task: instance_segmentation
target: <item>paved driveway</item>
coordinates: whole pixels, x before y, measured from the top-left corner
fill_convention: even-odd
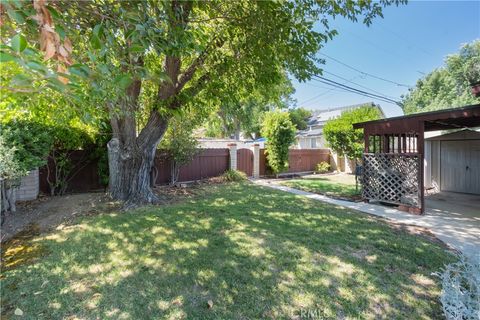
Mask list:
[[[426,215],[420,218],[426,223],[431,225],[431,229],[436,228],[435,234],[443,241],[462,251],[475,255],[480,259],[480,195],[471,195],[458,193],[442,192],[426,197]]]
[[[252,182],[275,189],[285,191],[312,199],[321,201],[337,205],[386,218],[399,223],[421,226],[430,229],[435,236],[451,247],[458,250],[466,255],[480,259],[480,196],[468,196],[460,194],[446,194],[442,193],[435,197],[429,197],[426,203],[428,208],[425,215],[419,216],[411,214],[391,208],[380,205],[364,203],[358,203],[334,199],[321,195],[303,191],[296,189],[280,185],[274,180],[257,179]],[[477,199],[479,207],[475,206]]]

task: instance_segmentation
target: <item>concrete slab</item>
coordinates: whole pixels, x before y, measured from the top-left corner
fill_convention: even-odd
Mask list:
[[[348,201],[333,199],[326,196],[300,190],[280,185],[278,181],[263,179],[254,179],[253,182],[260,185],[302,196],[312,199],[382,217],[400,223],[419,226],[427,228],[439,239],[451,247],[461,252],[466,255],[476,259],[480,259],[480,221],[478,218],[480,215],[474,205],[472,211],[469,211],[471,200],[465,202],[465,198],[457,197],[459,203],[440,206],[438,203],[444,201],[433,198],[427,202],[427,206],[431,205],[432,207],[428,209],[425,215],[419,216],[414,215],[392,208],[380,205],[360,202],[358,203]],[[463,203],[467,209],[461,204]]]

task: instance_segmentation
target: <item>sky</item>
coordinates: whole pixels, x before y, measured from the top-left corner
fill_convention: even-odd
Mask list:
[[[333,19],[331,26],[340,33],[326,44],[318,53],[318,57],[325,59],[326,63],[323,67],[324,77],[358,89],[389,97],[395,101],[401,101],[400,97],[408,92],[408,86],[413,87],[417,80],[442,65],[446,56],[458,52],[461,45],[480,38],[480,0],[474,1],[411,1],[406,5],[388,7],[384,9],[384,18],[376,18],[369,28],[360,22],[355,23],[342,18]],[[372,101],[380,105],[387,117],[403,114],[401,108],[393,103],[389,103],[336,89],[314,80],[302,83],[294,80],[296,106],[314,110],[320,110]],[[382,78],[389,81],[380,80],[374,77]],[[321,31],[320,24],[317,30]]]

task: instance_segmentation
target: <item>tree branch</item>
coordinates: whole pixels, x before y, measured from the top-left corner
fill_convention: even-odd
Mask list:
[[[192,79],[197,69],[203,65],[208,56],[214,49],[222,47],[226,40],[215,38],[211,43],[193,62],[181,75],[179,79],[175,89],[176,93],[180,92],[188,81]]]

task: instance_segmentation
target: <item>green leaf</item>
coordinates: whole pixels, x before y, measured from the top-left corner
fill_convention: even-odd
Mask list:
[[[103,35],[103,26],[100,24],[99,24],[95,26],[93,30],[93,35],[99,38]]]
[[[116,77],[115,76],[114,83],[117,84],[120,88],[125,89],[133,82],[133,80],[130,75],[126,74],[123,74]]]
[[[4,62],[13,61],[17,59],[15,56],[9,54],[4,52],[0,52],[0,62]]]
[[[65,38],[66,34],[66,33],[63,27],[58,25],[57,25],[55,29],[56,29],[57,32],[62,40]]]
[[[32,80],[32,79],[23,74],[17,74],[12,78],[11,83],[12,85],[21,87],[30,86],[31,86]]]
[[[30,61],[25,65],[29,68],[33,70],[45,72],[46,71],[46,67],[42,64],[40,62],[34,61]]]
[[[133,52],[138,53],[143,52],[145,51],[145,47],[141,45],[137,44],[135,44],[130,47],[130,52]]]
[[[71,74],[84,78],[86,78],[88,77],[90,73],[88,67],[78,64],[74,65],[73,65],[68,69]]]
[[[25,21],[25,19],[22,13],[16,10],[8,9],[7,12],[8,16],[13,20],[20,24],[23,24]]]
[[[48,6],[46,7],[52,16],[56,19],[60,19],[62,18],[61,16],[56,9],[51,6]]]
[[[102,47],[101,42],[98,36],[94,35],[93,34],[90,40],[91,44],[94,49],[100,49]]]
[[[22,52],[27,47],[27,43],[26,39],[23,35],[19,34],[16,34],[11,40],[11,47],[14,51],[18,52]]]

